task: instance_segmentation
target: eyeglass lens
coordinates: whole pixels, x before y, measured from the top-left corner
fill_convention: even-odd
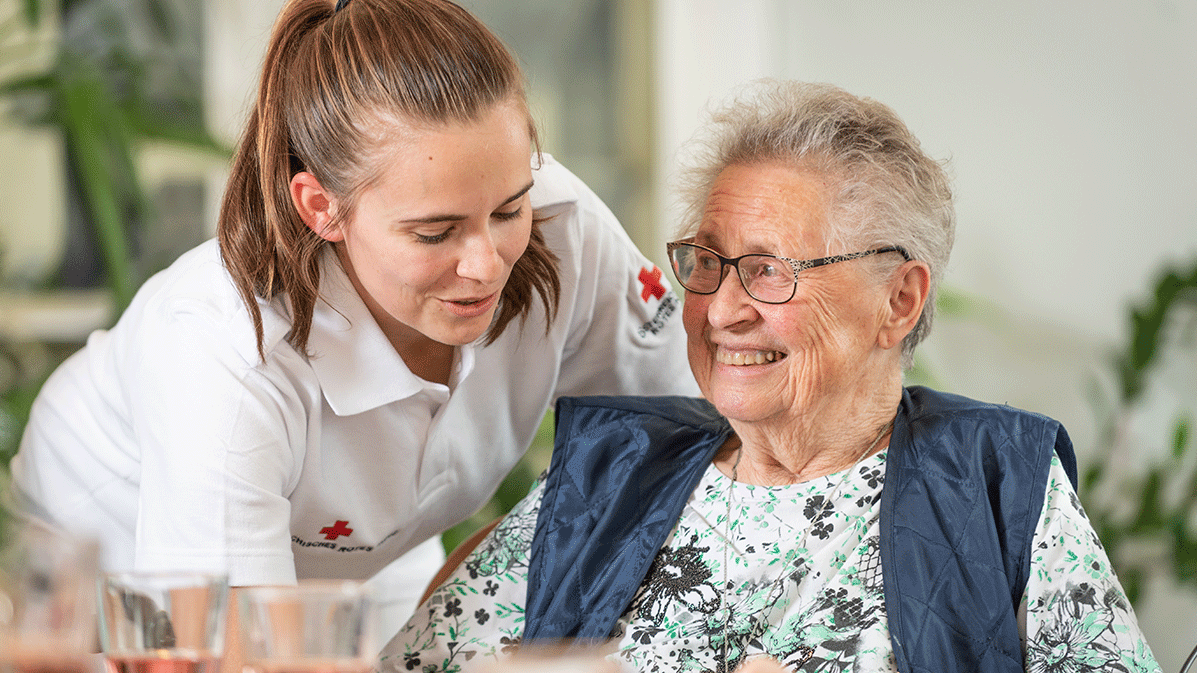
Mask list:
[[[782,260],[770,255],[746,255],[738,260],[737,266],[741,282],[748,293],[757,300],[765,302],[784,302],[792,296],[795,284],[792,268]],[[705,249],[689,245],[681,245],[671,250],[671,260],[680,283],[686,288],[700,294],[714,293],[720,285],[724,265],[720,258]]]

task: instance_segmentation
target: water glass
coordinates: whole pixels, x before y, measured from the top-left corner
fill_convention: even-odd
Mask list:
[[[372,669],[377,651],[377,610],[364,584],[352,581],[301,581],[297,586],[248,588],[241,591],[240,616],[246,665],[256,673],[366,673]]]
[[[100,642],[108,673],[217,673],[223,651],[228,595],[227,577],[222,574],[195,572],[123,572],[103,574],[99,583],[99,626]]]
[[[94,539],[75,535],[34,522],[4,529],[13,539],[3,550],[0,560],[0,673],[85,673],[90,670],[96,637],[94,591],[98,571],[99,545]]]

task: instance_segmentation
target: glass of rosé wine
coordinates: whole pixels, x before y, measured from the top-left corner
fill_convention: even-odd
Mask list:
[[[254,587],[241,591],[239,609],[247,670],[256,673],[367,673],[372,670],[377,651],[377,610],[363,583],[352,581],[309,581],[286,587]]]
[[[191,572],[118,572],[103,574],[98,583],[99,628],[100,644],[108,673],[218,673],[223,648],[227,615],[228,585],[226,576],[218,573]]]
[[[0,562],[0,673],[91,673],[95,657],[96,618],[94,596],[96,578],[98,571],[99,545],[94,539],[74,535],[33,522],[5,529],[12,541],[3,550]]]

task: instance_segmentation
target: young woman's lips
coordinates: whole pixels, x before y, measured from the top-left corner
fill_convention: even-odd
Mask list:
[[[482,298],[463,300],[443,300],[444,305],[455,315],[462,318],[471,318],[483,315],[490,311],[497,301],[499,294],[497,292]]]

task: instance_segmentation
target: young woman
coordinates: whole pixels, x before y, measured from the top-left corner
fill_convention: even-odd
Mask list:
[[[390,591],[409,608],[443,559],[435,535],[476,511],[524,452],[547,408],[559,395],[697,393],[688,367],[677,299],[656,267],[637,251],[608,209],[571,173],[539,150],[517,62],[496,37],[470,14],[444,0],[290,0],[282,11],[271,36],[255,104],[234,161],[220,216],[218,240],[203,244],[149,281],[111,331],[99,331],[44,385],[13,466],[15,489],[36,515],[102,539],[108,568],[217,568],[227,570],[232,586],[292,583],[301,578],[368,578],[427,540],[390,573],[409,582]]]

